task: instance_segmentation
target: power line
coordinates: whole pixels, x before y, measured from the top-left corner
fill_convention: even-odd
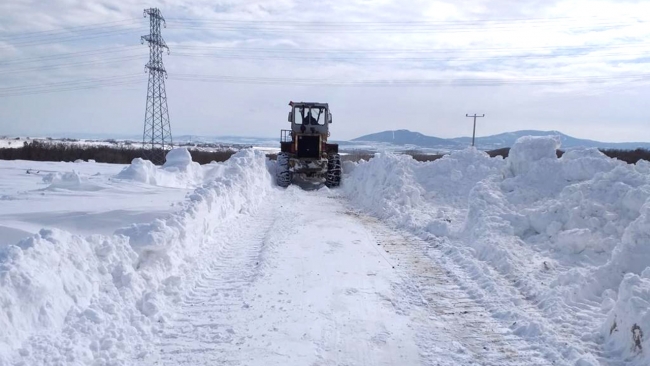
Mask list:
[[[29,85],[17,86],[0,88],[0,93],[4,92],[13,91],[18,91],[26,89],[58,87],[63,86],[72,86],[84,84],[89,83],[100,83],[108,81],[118,80],[133,79],[137,77],[141,77],[141,74],[137,73],[138,74],[130,74],[100,78],[94,78],[56,82],[45,84],[41,84],[43,83]]]
[[[143,84],[143,80],[132,80],[130,81],[115,81],[103,83],[94,83],[90,85],[83,85],[72,87],[59,88],[47,89],[43,89],[10,93],[0,93],[0,98],[7,97],[25,96],[32,95],[42,94],[57,93],[62,92],[83,90],[94,89],[101,89],[110,87]]]
[[[0,88],[0,97],[6,97],[28,95],[68,91],[77,90],[101,88],[111,86],[128,85],[142,83],[141,74],[134,74],[130,75],[126,75],[103,78],[96,78],[58,82],[46,84],[39,84]]]
[[[579,83],[603,83],[611,81],[631,82],[642,81],[650,81],[650,73],[646,74],[635,74],[612,77],[598,76],[563,78],[554,78],[518,79],[514,80],[470,78],[460,79],[389,80],[346,80],[332,81],[310,80],[299,80],[287,78],[266,78],[189,74],[182,74],[170,77],[171,80],[178,81],[232,84],[247,84],[277,86],[286,85],[307,86],[342,87],[482,87],[529,85],[563,85]],[[0,97],[7,97],[51,93],[129,85],[142,84],[140,73],[127,75],[60,82],[56,83],[0,88]]]
[[[313,61],[319,62],[334,61],[353,61],[377,63],[386,63],[412,61],[418,62],[437,61],[449,62],[470,60],[475,61],[485,60],[492,61],[516,59],[549,59],[567,57],[591,56],[592,52],[611,51],[594,55],[601,58],[608,57],[618,58],[623,57],[646,57],[638,47],[650,45],[649,43],[623,43],[608,45],[595,45],[572,47],[539,47],[526,49],[510,48],[487,48],[466,50],[452,49],[435,49],[431,50],[413,49],[373,50],[369,49],[357,50],[341,50],[290,48],[248,47],[244,48],[217,46],[177,45],[178,49],[198,52],[185,52],[175,53],[175,57],[179,56],[188,57],[208,57],[218,59],[278,60]],[[518,51],[517,54],[503,54],[485,55],[488,50],[511,51]],[[203,52],[212,50],[219,51],[219,53]],[[542,51],[546,53],[529,53],[533,51]],[[475,55],[480,50],[483,55]],[[438,57],[431,57],[431,55],[438,55]]]
[[[305,53],[336,53],[340,52],[353,53],[385,53],[389,54],[400,53],[452,53],[469,50],[478,52],[491,51],[536,51],[557,50],[561,51],[580,50],[594,50],[604,48],[621,48],[637,46],[650,46],[650,42],[628,42],[626,43],[618,43],[594,45],[564,46],[515,47],[486,47],[467,49],[457,48],[435,49],[416,48],[404,49],[339,49],[295,47],[289,48],[265,47],[247,47],[225,46],[197,45],[193,45],[177,44],[173,46],[177,49],[196,50],[215,50],[226,51],[230,50],[249,51],[258,51],[282,53],[290,52]]]
[[[392,32],[411,29],[423,31],[440,30],[461,30],[466,29],[475,30],[470,26],[479,26],[481,31],[486,27],[508,28],[524,26],[529,27],[541,27],[556,26],[565,22],[571,22],[567,25],[563,24],[564,28],[573,29],[600,27],[610,27],[629,26],[631,22],[646,23],[638,17],[630,16],[614,20],[609,18],[591,17],[526,18],[514,19],[490,19],[443,21],[368,21],[334,22],[317,22],[273,20],[234,20],[226,19],[218,20],[187,18],[178,18],[170,19],[170,25],[180,24],[184,29],[210,29],[206,25],[215,24],[214,29],[224,30],[248,30],[255,29],[273,31],[284,31],[288,30],[305,31],[311,28],[318,32],[329,31],[339,32],[362,31],[388,31]],[[119,20],[78,26],[56,28],[48,30],[29,32],[1,39],[8,42],[32,37],[63,36],[69,36],[69,33],[77,32],[102,31],[102,33],[117,32],[116,28],[121,28],[136,23],[139,19],[133,18]],[[590,19],[596,21],[589,24],[580,24],[573,26],[578,21],[586,21]],[[364,26],[368,29],[358,29]]]
[[[437,36],[442,33],[462,33],[495,31],[513,31],[521,29],[521,27],[492,27],[458,28],[420,27],[396,27],[392,28],[386,27],[381,28],[343,27],[309,27],[301,28],[292,26],[280,27],[272,27],[258,26],[253,23],[249,25],[233,26],[196,26],[181,24],[170,24],[170,30],[180,30],[184,31],[193,30],[202,31],[211,30],[223,32],[257,32],[271,34],[309,33],[326,34],[366,34],[370,33],[377,34],[430,34],[435,31]],[[615,29],[630,26],[630,24],[621,24],[563,27],[562,32],[571,31],[602,31]]]
[[[612,17],[592,16],[582,16],[578,17],[572,16],[563,16],[559,17],[517,18],[479,18],[463,20],[432,20],[412,21],[418,23],[464,23],[487,22],[509,22],[532,21],[540,21],[544,22],[551,21],[571,21],[591,19],[598,20],[610,20]],[[354,21],[334,22],[332,23],[411,23],[411,20],[401,21],[374,21],[370,20],[366,21],[362,20],[352,20]],[[628,18],[639,19],[638,14],[621,14],[620,18]],[[291,20],[261,20],[266,22],[285,23]],[[192,18],[169,18],[173,21],[178,20],[192,20]],[[219,19],[206,19],[209,21],[222,21]],[[234,19],[230,21],[243,21]]]
[[[33,32],[26,33],[21,31],[20,34],[13,34],[7,38],[7,36],[3,36],[0,40],[6,41],[11,40],[20,40],[30,38],[38,38],[51,37],[74,34],[74,33],[100,31],[114,31],[136,24],[136,20],[131,20],[127,22],[122,21],[112,22],[115,23],[120,23],[122,24],[117,24],[105,26],[83,26],[64,28],[45,31]]]
[[[316,57],[309,54],[319,55],[317,52],[301,53],[295,55],[273,52],[266,54],[261,51],[254,51],[250,52],[246,49],[223,49],[222,53],[185,52],[175,53],[173,57],[209,57],[213,59],[228,60],[244,60],[263,61],[270,60],[312,62],[359,62],[367,64],[384,64],[410,62],[442,62],[475,61],[525,60],[540,59],[560,59],[568,57],[597,57],[601,60],[608,59],[634,59],[646,56],[639,51],[635,54],[620,52],[599,53],[595,55],[588,53],[574,53],[529,54],[509,55],[487,55],[479,57],[472,55],[463,54],[432,57],[420,54],[413,56],[391,55],[387,57],[380,53],[370,53],[370,55],[360,55],[356,52],[351,55],[337,54],[330,52],[326,52],[321,56]],[[47,61],[47,64],[38,66],[0,69],[0,74],[19,72],[48,70],[73,66],[93,65],[97,64],[140,59],[141,55],[131,53],[137,49],[130,46],[123,46],[97,50],[83,51],[44,57],[13,59],[0,64],[0,68],[13,65]],[[71,58],[77,60],[84,57],[108,54],[122,54],[118,57],[108,58],[97,60],[91,60],[70,62],[66,61]],[[64,61],[62,62],[50,63],[49,61]],[[595,49],[589,49],[593,52],[600,51]]]
[[[319,21],[305,21],[293,19],[287,20],[254,20],[232,19],[210,19],[188,18],[168,18],[169,23],[189,23],[194,22],[228,24],[248,24],[252,23],[259,24],[282,25],[290,24],[303,25],[323,24],[336,26],[363,25],[483,25],[486,23],[497,23],[508,24],[524,22],[531,23],[571,22],[591,20],[598,22],[611,22],[614,20],[610,17],[606,17],[591,16],[589,17],[560,17],[538,18],[519,18],[483,19],[451,20],[437,21],[433,20],[413,21],[414,20],[402,21],[329,21],[325,22]],[[634,20],[641,20],[636,14],[617,17],[622,21],[628,22]]]
[[[180,74],[171,77],[172,80],[214,83],[223,83],[269,85],[285,85],[337,87],[465,87],[519,85],[560,85],[580,83],[604,83],[610,81],[650,81],[650,73],[646,74],[635,74],[612,76],[594,76],[574,77],[498,79],[490,78],[466,78],[391,80],[332,80],[320,79],[314,80],[304,79],[269,77],[244,77],[220,75]]]
[[[107,64],[114,63],[120,61],[140,60],[144,60],[146,56],[140,55],[130,55],[132,56],[127,56],[108,58],[97,60],[52,64],[23,68],[0,70],[0,75],[5,74],[24,73],[22,72],[40,71],[56,69],[69,67],[76,66],[92,66],[100,64]]]
[[[278,30],[293,29],[343,30],[348,31],[352,29],[388,30],[403,29],[436,30],[453,30],[478,29],[519,28],[523,27],[534,28],[553,28],[558,27],[558,24],[550,23],[507,23],[467,24],[447,25],[432,23],[418,23],[414,22],[396,23],[346,23],[324,22],[298,22],[294,21],[272,24],[256,21],[228,21],[206,22],[198,20],[193,22],[169,22],[169,26],[180,26],[188,28],[247,28],[254,27],[262,29]],[[561,24],[562,27],[573,29],[577,28],[594,27],[626,26],[633,25],[629,21],[610,21],[601,23],[567,24]],[[644,21],[637,21],[637,23],[647,23]]]
[[[123,46],[111,47],[82,51],[63,53],[56,55],[38,56],[19,58],[14,58],[4,61],[0,61],[0,67],[8,65],[30,63],[42,61],[58,60],[70,58],[74,58],[98,55],[110,53],[113,54],[121,52],[135,50],[137,46]]]
[[[601,60],[607,59],[613,59],[630,58],[634,59],[647,57],[642,53],[633,54],[629,53],[600,53],[595,55],[591,53],[569,54],[540,54],[506,55],[487,56],[476,57],[469,55],[465,55],[438,57],[411,57],[395,56],[387,57],[331,55],[325,55],[320,57],[296,55],[297,56],[270,54],[272,55],[256,54],[248,54],[231,52],[221,53],[195,53],[179,52],[171,55],[176,58],[183,57],[196,57],[226,60],[241,60],[264,61],[268,60],[291,61],[324,62],[335,62],[340,61],[376,64],[414,62],[436,62],[487,61],[522,60],[549,59],[560,59],[568,57],[585,57],[592,56],[597,57]]]
[[[185,19],[170,20],[169,24],[172,28],[179,25],[183,30],[192,29],[202,30],[211,29],[226,31],[247,31],[284,32],[293,31],[326,33],[403,32],[457,31],[461,32],[470,31],[482,31],[488,30],[531,28],[553,28],[561,26],[562,30],[575,30],[600,28],[602,29],[623,27],[646,22],[638,18],[610,19],[604,19],[596,22],[584,23],[573,20],[565,22],[531,21],[527,20],[513,21],[499,21],[489,20],[477,21],[435,22],[431,21],[387,22],[331,22],[309,21],[281,21],[235,20],[226,19],[220,20]],[[583,18],[574,18],[580,21],[587,20]]]
[[[178,49],[193,50],[217,50],[218,54],[202,52],[180,52],[178,56],[261,61],[269,60],[304,61],[322,62],[327,61],[345,61],[381,64],[395,62],[451,62],[471,60],[503,60],[550,59],[568,57],[591,56],[587,54],[580,55],[575,52],[590,52],[648,45],[647,43],[624,43],[609,45],[595,45],[571,47],[537,47],[527,48],[528,52],[550,50],[553,54],[486,55],[479,57],[458,53],[462,51],[478,52],[482,50],[505,51],[523,51],[517,48],[500,47],[466,50],[451,49],[369,50],[336,50],[311,48],[281,49],[266,47],[237,48],[233,47],[193,45],[179,45]],[[448,30],[462,30],[474,26],[504,29],[523,26],[542,28],[555,25],[552,19],[487,20],[440,22],[310,22],[256,21],[177,19],[178,25],[189,21],[186,27],[192,29],[215,29],[285,31],[301,31],[326,33],[355,32],[355,27],[366,27],[365,32],[384,32]],[[487,79],[480,78],[417,80],[355,80],[323,81],[296,80],[288,78],[263,78],[189,74],[174,76],[172,80],[273,85],[318,85],[334,87],[403,87],[537,85],[562,84],[587,82],[592,83],[614,81],[646,81],[649,74],[568,78]],[[132,33],[140,30],[135,28],[122,29],[135,21],[125,20],[22,34],[12,38],[23,41],[3,47],[30,46]],[[65,67],[74,67],[139,59],[135,54],[97,60],[80,61],[75,58],[130,51],[127,46],[111,48],[73,52],[54,56],[11,59],[0,64],[2,66],[44,61],[59,60],[64,62],[16,69],[1,70],[0,74],[47,70]],[[73,82],[56,86],[25,86],[23,92],[49,92],[64,91],[68,88],[80,88],[86,85]],[[603,19],[601,23],[589,24],[589,30],[595,26],[612,27],[627,26],[627,23],[616,23],[609,19]],[[599,53],[597,57],[642,57],[642,54],[621,53]],[[411,53],[419,55],[444,55],[436,57],[407,57],[396,53]],[[96,82],[97,86],[128,81],[114,79],[110,81]],[[39,35],[54,37],[50,40],[28,39]],[[586,25],[578,25],[567,29],[575,30]],[[11,88],[5,88],[4,93],[12,93]],[[584,19],[566,17],[559,20]],[[74,62],[64,61],[75,57]]]
[[[556,47],[533,47],[521,48],[517,47],[475,48],[469,50],[455,49],[346,49],[289,48],[255,47],[217,46],[201,45],[189,45],[179,44],[174,47],[178,49],[192,51],[220,51],[219,54],[230,54],[234,53],[253,54],[285,54],[289,53],[297,55],[310,54],[329,55],[346,54],[379,55],[384,54],[388,55],[405,54],[455,54],[465,51],[477,52],[500,51],[541,52],[548,51],[563,52],[580,51],[584,52],[637,47],[634,51],[638,51],[638,47],[650,46],[650,43],[619,43],[603,45],[572,46]],[[97,55],[110,54],[135,50],[138,46],[133,45],[129,46],[119,46],[64,53],[54,55],[13,58],[0,62],[0,66],[73,58]],[[186,52],[182,55],[197,57],[201,56],[210,57],[216,55],[212,53],[194,53]],[[501,57],[522,57],[530,55],[497,55],[493,56],[486,56],[486,58]],[[539,56],[546,57],[546,53]],[[534,53],[529,56],[536,56]]]
[[[135,28],[131,29],[128,29],[116,31],[108,31],[89,34],[67,35],[60,38],[50,39],[28,40],[23,42],[11,43],[10,40],[6,40],[9,44],[5,46],[0,46],[0,49],[7,49],[19,47],[41,45],[47,44],[60,43],[106,37],[110,37],[118,35],[125,35],[135,33],[140,33],[145,30],[141,28]]]
[[[334,26],[379,25],[480,25],[487,23],[502,23],[507,24],[524,22],[531,23],[571,22],[591,20],[598,22],[613,22],[611,17],[606,18],[598,16],[590,16],[588,17],[559,17],[537,18],[513,18],[479,19],[435,21],[357,21],[335,22],[320,22],[316,24],[327,24]],[[38,31],[26,32],[20,32],[19,37],[36,36],[40,36],[54,32],[71,32],[123,26],[127,24],[139,23],[141,19],[136,17],[104,22],[86,24],[77,26],[61,27]],[[273,24],[277,25],[296,24],[300,25],[307,24],[314,24],[314,22],[298,21],[294,19],[288,20],[249,20],[215,19],[185,18],[180,17],[167,19],[167,23],[188,23],[188,22],[228,24]],[[637,14],[620,16],[621,21],[629,22],[635,20],[639,22],[640,18]],[[11,31],[5,30],[0,33],[12,33]]]
[[[68,32],[91,29],[109,27],[114,27],[116,23],[132,23],[139,22],[141,18],[129,18],[120,20],[105,22],[76,26],[56,28],[51,29],[47,30],[27,32],[20,32],[19,36],[41,36],[48,33],[55,32]],[[3,33],[8,33],[10,32],[5,30]]]
[[[628,27],[635,24],[646,24],[646,20],[635,17],[603,18],[561,18],[547,19],[541,18],[529,19],[494,20],[444,21],[367,21],[345,22],[298,21],[260,20],[242,20],[224,19],[216,20],[183,18],[171,19],[169,23],[171,29],[175,28],[182,31],[195,30],[213,30],[223,32],[258,32],[271,34],[284,33],[304,33],[335,34],[344,33],[348,34],[371,33],[381,34],[386,33],[396,34],[401,33],[452,33],[519,30],[523,28],[528,29],[541,29],[558,28],[564,32],[597,31],[603,31]]]

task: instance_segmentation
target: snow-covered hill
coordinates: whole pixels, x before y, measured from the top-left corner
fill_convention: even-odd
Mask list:
[[[489,136],[477,137],[474,145],[483,150],[496,149],[504,147],[510,147],[515,143],[518,138],[526,136],[555,136],[559,138],[563,148],[567,149],[576,148],[603,148],[626,149],[650,148],[650,143],[646,142],[634,142],[616,143],[602,142],[572,137],[557,131],[547,131],[523,130]],[[408,145],[427,148],[446,150],[456,150],[463,149],[471,145],[472,137],[465,137],[446,139],[424,135],[420,133],[407,130],[396,130],[394,131],[386,131],[362,136],[352,140],[356,142],[368,142],[383,143],[397,145]]]
[[[406,130],[396,130],[394,131],[386,131],[367,135],[351,140],[353,141],[387,143],[395,145],[411,145],[420,147],[437,148],[460,148],[460,145],[456,142],[451,140],[424,135],[420,133]]]

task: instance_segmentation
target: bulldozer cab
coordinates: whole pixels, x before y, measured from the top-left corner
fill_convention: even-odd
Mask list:
[[[303,102],[297,103],[291,102],[290,105],[292,109],[289,113],[288,119],[291,124],[291,130],[294,135],[304,134],[309,135],[322,135],[322,142],[327,140],[329,124],[332,123],[332,117],[327,103],[307,103]]]
[[[341,160],[338,151],[338,144],[331,144],[327,142],[329,135],[329,126],[332,122],[332,117],[327,103],[310,103],[302,102],[298,103],[290,102],[291,110],[288,115],[288,120],[291,124],[291,130],[281,130],[280,151],[277,156],[276,183],[283,188],[291,184],[319,185],[323,183],[330,188],[339,186],[341,179]]]

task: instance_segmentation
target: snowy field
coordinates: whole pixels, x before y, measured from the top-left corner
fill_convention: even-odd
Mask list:
[[[234,137],[211,137],[181,136],[173,139],[175,146],[207,151],[238,151],[244,148],[252,148],[270,154],[275,154],[279,152],[279,138],[256,138]],[[85,147],[98,146],[133,149],[141,149],[142,145],[139,139],[108,139],[64,138],[0,136],[0,148],[21,148],[25,142],[37,141],[47,143],[74,145]],[[340,145],[340,150],[343,154],[363,152],[390,151],[394,152],[415,151],[427,154],[436,154],[450,152],[445,148],[427,148],[414,145],[396,145],[378,142],[334,141]]]
[[[135,139],[89,139],[81,138],[77,139],[69,138],[31,137],[16,137],[0,136],[0,148],[18,148],[23,147],[24,143],[36,142],[54,144],[74,145],[78,147],[107,147],[125,149],[142,149],[142,145],[141,140]],[[208,140],[204,139],[198,140],[193,140],[188,138],[182,139],[176,138],[174,141],[175,146],[185,147],[198,150],[207,151],[237,151],[243,148],[248,148],[253,147],[262,151],[275,152],[279,152],[278,142],[271,144],[266,140],[252,140],[255,144],[247,144],[247,139],[241,139],[241,143],[235,142],[240,140],[225,139],[221,140]]]
[[[133,175],[123,179],[119,173],[126,166],[114,164],[86,163],[62,163],[0,160],[0,246],[17,243],[22,238],[37,233],[41,229],[59,228],[78,234],[111,234],[118,228],[134,223],[148,222],[174,211],[177,204],[183,200],[186,194],[199,185],[200,181],[186,180],[177,173],[163,170],[157,173],[158,182],[152,175],[147,182],[145,171],[139,177],[132,166]]]
[[[334,190],[303,191],[293,186],[283,191],[273,184],[274,165],[258,150],[242,150],[226,162],[198,166],[184,149],[173,150],[162,168],[139,159],[126,166],[91,163],[0,162],[0,344],[0,365],[568,365],[650,365],[650,200],[650,162],[631,165],[607,158],[596,150],[573,150],[556,159],[557,141],[552,138],[520,138],[505,161],[471,149],[452,153],[434,162],[422,163],[403,155],[379,154],[368,162],[345,163],[343,186]]]

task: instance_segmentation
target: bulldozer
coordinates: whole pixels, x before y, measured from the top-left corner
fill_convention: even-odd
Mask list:
[[[295,103],[290,101],[291,110],[288,115],[288,120],[291,124],[291,130],[281,129],[280,152],[277,157],[276,183],[281,187],[287,187],[292,184],[304,187],[325,185],[330,188],[339,186],[341,182],[341,161],[338,149],[338,144],[328,144],[329,126],[332,122],[332,115],[327,103],[303,102]]]

